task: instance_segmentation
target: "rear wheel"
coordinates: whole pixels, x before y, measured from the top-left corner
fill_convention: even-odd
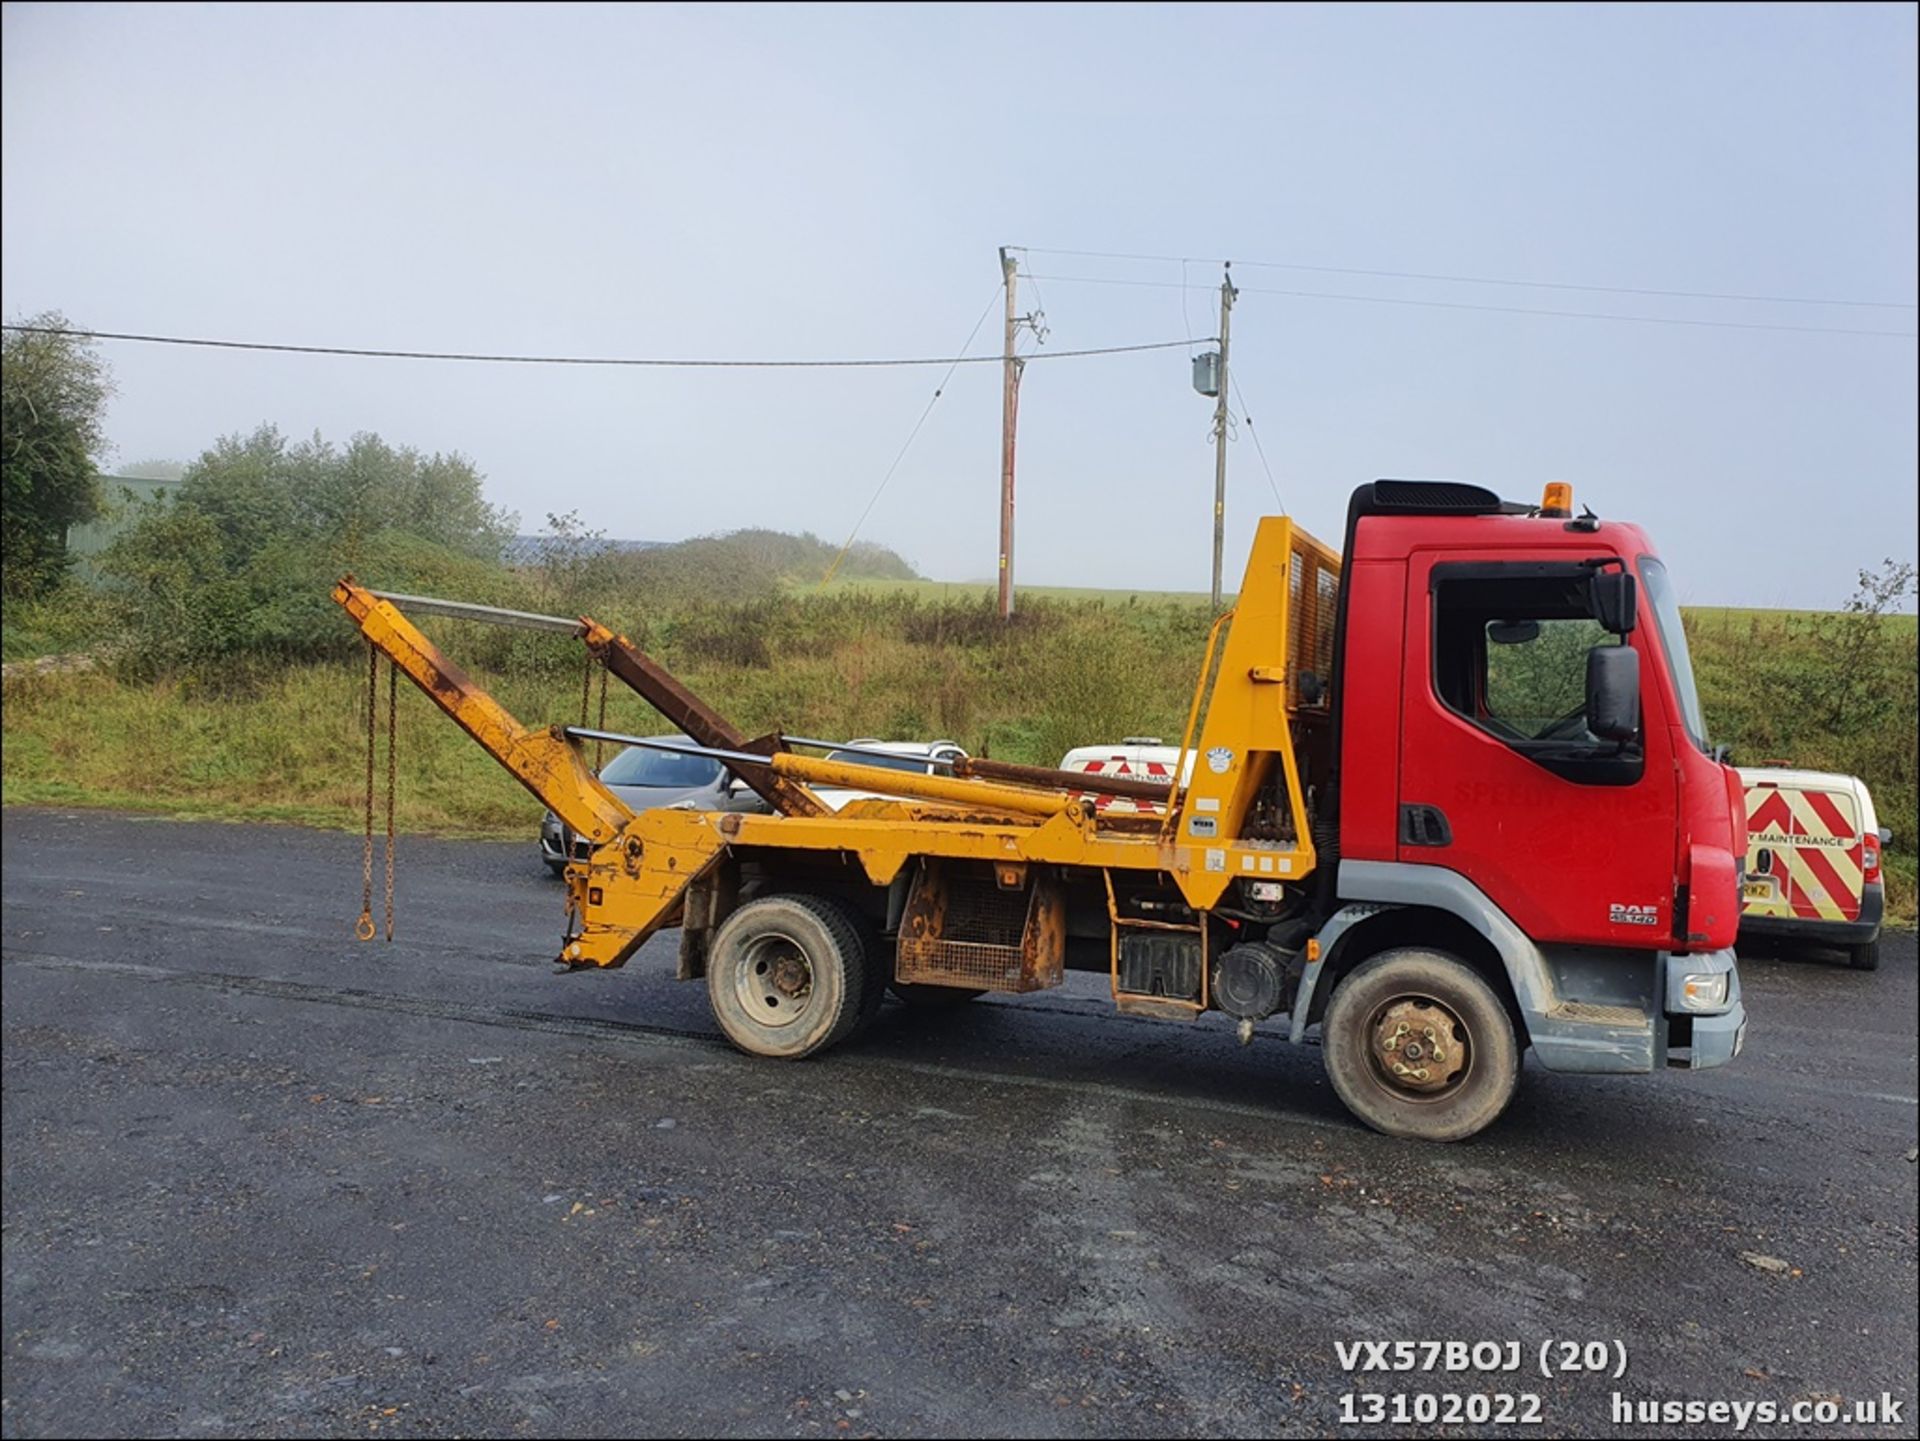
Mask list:
[[[715,933],[708,957],[707,982],[712,1013],[731,1042],[748,1054],[796,1060],[827,1048],[851,1034],[868,1010],[868,960],[854,915],[840,903],[824,897],[790,894],[770,896],[739,906]]]
[[[1864,971],[1873,971],[1878,969],[1880,962],[1880,945],[1877,935],[1872,941],[1848,947],[1849,964],[1852,968]]]
[[[1424,949],[1395,949],[1368,959],[1342,980],[1330,1000],[1323,1022],[1323,1048],[1327,1072],[1341,1100],[1362,1122],[1388,1135],[1435,1141],[1458,1141],[1479,1132],[1502,1113],[1517,1087],[1521,1051],[1504,1003],[1486,979],[1449,954]]]

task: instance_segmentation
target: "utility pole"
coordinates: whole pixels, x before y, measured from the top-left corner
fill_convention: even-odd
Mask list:
[[[1015,448],[1019,387],[1024,362],[1014,354],[1020,320],[1017,314],[1017,263],[1004,246],[999,250],[1005,290],[1005,323],[1003,353],[1003,422],[1000,501],[1000,534],[998,564],[998,607],[1001,620],[1010,619],[1013,609],[1013,569]]]
[[[1224,511],[1229,420],[1229,377],[1230,313],[1237,291],[1231,281],[1228,261],[1221,286],[1219,373],[1214,423],[1214,436],[1216,451],[1212,557],[1212,608],[1216,613],[1221,605],[1224,537]]]

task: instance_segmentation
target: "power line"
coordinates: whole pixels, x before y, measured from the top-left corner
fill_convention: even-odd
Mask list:
[[[1229,373],[1229,381],[1235,397],[1239,402],[1242,418],[1253,441],[1281,515],[1286,515],[1287,511],[1271,468],[1267,460],[1258,432],[1250,415],[1236,377]]]
[[[939,400],[958,367],[999,298],[1001,288],[996,286],[960,350],[960,357],[956,357],[935,389],[854,525],[841,549],[823,575],[819,584],[823,587],[831,580],[849,552],[866,520],[915,441],[931,411]]]
[[[1188,302],[1189,278],[1188,262],[1183,260],[1181,264],[1181,293],[1182,317],[1189,339],[1190,347],[1193,342],[1192,335],[1192,324]]]
[[[1886,330],[1617,314],[1516,306],[1309,291],[1241,285],[1242,292],[1311,299],[1536,316],[1695,327],[1914,339],[1915,333]],[[1157,288],[1212,289],[1206,286],[1188,286],[1182,282],[1102,277],[1052,275],[1043,277],[1056,283],[1077,283]]]
[[[1556,282],[1544,282],[1507,278],[1311,265],[1288,262],[1236,260],[1242,266],[1331,274],[1585,292],[1762,303],[1915,310],[1915,303],[1663,289]],[[1033,253],[1105,259],[1186,263],[1204,258],[1138,253],[1051,249],[1042,247],[1011,247]]]
[[[1001,363],[1000,355],[978,356],[841,359],[734,359],[573,357],[397,350],[236,341],[9,324],[0,327],[8,331],[94,340],[110,340],[234,350],[401,359],[609,367],[686,368],[869,368]],[[1188,339],[1063,351],[1042,351],[1026,358],[1048,360],[1134,353],[1188,347]]]

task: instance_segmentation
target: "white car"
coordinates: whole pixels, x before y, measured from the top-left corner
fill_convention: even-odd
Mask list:
[[[930,742],[892,742],[866,738],[846,742],[847,748],[830,751],[824,759],[834,762],[872,766],[931,775],[952,776],[952,762],[967,757],[967,751],[949,739]],[[880,796],[879,792],[812,785],[809,789],[836,812],[852,801]]]
[[[1180,747],[1165,744],[1159,737],[1132,736],[1115,745],[1077,747],[1066,754],[1058,768],[1067,771],[1118,776],[1171,783],[1175,766],[1179,763]],[[1164,807],[1151,801],[1104,795],[1095,796],[1096,807],[1104,813],[1164,813]],[[1182,768],[1181,783],[1185,785],[1191,782],[1195,753],[1189,752]]]

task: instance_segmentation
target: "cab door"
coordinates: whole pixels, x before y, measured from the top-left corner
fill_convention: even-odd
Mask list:
[[[1448,867],[1467,877],[1536,941],[1653,949],[1669,944],[1674,923],[1678,786],[1657,666],[1642,625],[1626,637],[1606,630],[1591,612],[1590,581],[1594,566],[1618,561],[1519,561],[1417,553],[1411,558],[1407,593],[1398,858],[1404,862]],[[1595,646],[1631,645],[1641,654],[1640,735],[1629,743],[1601,740],[1585,727],[1587,654]]]

